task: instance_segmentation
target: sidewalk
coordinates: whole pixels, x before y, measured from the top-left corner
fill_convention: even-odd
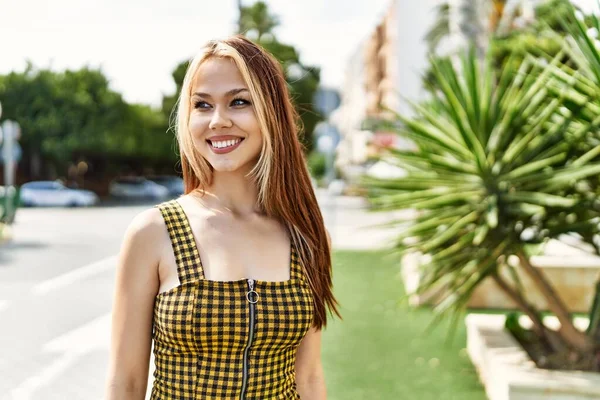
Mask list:
[[[326,226],[332,239],[333,248],[337,250],[358,250],[381,249],[390,247],[394,238],[400,231],[402,227],[390,228],[382,228],[376,226],[396,219],[414,215],[414,211],[410,210],[383,212],[373,212],[368,210],[367,202],[364,198],[349,196],[330,196],[325,189],[317,189],[317,195]]]

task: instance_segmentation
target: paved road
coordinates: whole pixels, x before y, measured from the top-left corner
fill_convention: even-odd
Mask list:
[[[13,231],[13,241],[0,247],[0,400],[54,399],[67,400],[101,400],[103,396],[108,354],[110,323],[110,314],[116,259],[125,229],[134,216],[151,205],[105,207],[86,209],[20,209]],[[320,192],[319,199],[335,248],[356,248],[365,249],[383,246],[393,232],[363,228],[368,225],[387,221],[397,215],[367,213],[360,199],[344,197],[331,198]]]

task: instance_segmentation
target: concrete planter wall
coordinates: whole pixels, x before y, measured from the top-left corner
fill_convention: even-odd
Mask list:
[[[501,315],[469,314],[466,319],[467,331],[467,347],[468,353],[477,370],[490,400],[583,400],[600,399],[600,374],[581,372],[542,370],[536,367],[534,363],[510,334],[504,330],[505,317]]]
[[[540,269],[561,296],[569,309],[574,312],[588,312],[591,305],[595,289],[595,283],[600,277],[600,257],[592,256],[558,241],[551,241],[547,247],[544,255],[531,257],[531,264]],[[402,261],[402,274],[406,290],[412,305],[418,305],[435,302],[435,294],[444,289],[442,287],[428,293],[420,294],[415,293],[420,281],[420,266],[427,262],[426,257],[413,253],[405,256]],[[515,305],[497,286],[491,279],[487,279],[475,290],[468,305],[470,309],[514,309]],[[541,310],[547,310],[547,304],[528,277],[517,268],[518,273],[527,292],[527,299]]]

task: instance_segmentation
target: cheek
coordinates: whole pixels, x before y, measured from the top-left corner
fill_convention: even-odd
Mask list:
[[[189,121],[188,128],[194,137],[197,137],[201,135],[207,127],[208,123],[204,117],[196,115],[191,115]]]
[[[260,128],[258,120],[253,112],[249,112],[239,116],[238,123],[241,128],[245,131],[250,134],[255,135],[260,135]]]

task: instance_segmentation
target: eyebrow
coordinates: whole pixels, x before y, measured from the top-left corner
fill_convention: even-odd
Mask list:
[[[224,94],[226,95],[225,96],[229,97],[241,93],[239,92],[249,91],[248,89],[244,88],[237,88],[235,89],[230,90]],[[210,94],[202,92],[195,92],[191,95],[194,96],[198,96],[208,98],[213,98]]]

